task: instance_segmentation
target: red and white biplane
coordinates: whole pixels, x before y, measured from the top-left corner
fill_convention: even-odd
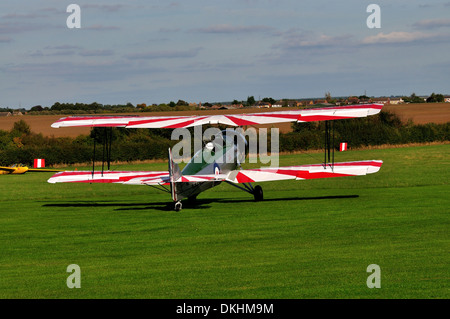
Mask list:
[[[75,182],[86,183],[119,183],[129,185],[146,185],[156,187],[171,194],[175,210],[179,211],[182,207],[181,200],[187,198],[192,201],[202,192],[219,184],[225,182],[252,194],[257,202],[264,199],[262,189],[259,185],[254,187],[250,183],[283,180],[305,180],[309,179],[365,175],[378,172],[382,164],[382,160],[373,160],[336,163],[330,161],[330,139],[326,138],[328,150],[328,163],[325,155],[325,160],[322,164],[281,167],[268,167],[256,169],[242,169],[241,164],[245,159],[246,138],[236,131],[224,130],[194,155],[182,171],[174,161],[170,149],[168,171],[96,171],[69,171],[57,173],[47,181],[51,183],[71,183]],[[191,127],[210,124],[223,124],[235,127],[292,122],[329,121],[370,116],[380,113],[383,104],[365,104],[336,107],[330,107],[285,111],[226,115],[184,116],[152,116],[148,117],[132,116],[75,116],[63,118],[52,124],[52,128],[77,127],[111,127],[134,128],[166,128],[170,129]],[[328,128],[326,134],[330,134]]]

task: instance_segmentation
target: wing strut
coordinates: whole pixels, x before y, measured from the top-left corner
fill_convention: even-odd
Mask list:
[[[334,161],[335,155],[334,157],[335,147],[335,140],[334,121],[325,121],[325,138],[324,145],[325,143],[324,152],[324,167],[326,168],[327,164],[331,167],[334,172],[334,165],[335,159]]]
[[[94,146],[93,151],[93,155],[92,172],[92,179],[94,179],[95,163],[96,144],[96,132],[95,128],[92,130],[93,132]]]
[[[105,127],[103,133],[103,145],[102,166],[102,176],[103,176],[105,161],[105,155],[106,157],[107,169],[109,172],[110,168],[111,155],[112,135],[112,127]]]
[[[251,183],[240,183],[245,187],[241,187],[229,181],[224,181],[227,183],[235,187],[251,194],[254,194],[254,189]]]
[[[92,136],[94,140],[93,156],[92,163],[92,179],[94,176],[95,170],[96,150],[97,138],[101,139],[102,147],[102,178],[105,170],[105,161],[107,166],[107,171],[111,170],[110,169],[111,155],[112,142],[113,136],[112,127],[106,127],[104,128],[93,128],[92,132]]]

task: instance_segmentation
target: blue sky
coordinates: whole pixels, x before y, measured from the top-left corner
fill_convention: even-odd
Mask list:
[[[165,103],[181,99],[190,102],[206,102],[246,100],[248,96],[282,98],[323,97],[327,91],[333,96],[362,95],[365,91],[369,96],[443,93],[450,95],[450,1],[403,0],[395,1],[302,1],[280,0],[105,1],[57,0],[23,1],[3,0],[0,5],[0,107],[31,107],[35,105],[51,106],[55,102],[96,102],[105,104],[140,103]],[[73,2],[81,7],[81,29],[69,29],[65,22],[70,15],[65,9]],[[381,7],[381,28],[368,28],[366,22],[370,14],[365,10],[373,2]]]

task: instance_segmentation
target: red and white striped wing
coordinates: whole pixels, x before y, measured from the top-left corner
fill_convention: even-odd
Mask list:
[[[187,182],[204,182],[223,181],[227,179],[228,174],[211,174],[207,175],[183,175],[177,180],[175,180],[176,183]]]
[[[267,112],[241,114],[193,116],[153,116],[149,117],[129,116],[76,116],[63,118],[52,124],[52,128],[71,127],[115,127],[138,128],[184,128],[208,124],[223,124],[231,126],[239,126],[269,124],[288,122],[304,122],[330,120],[365,117],[379,113],[384,105],[381,104],[366,104],[362,105],[357,105],[296,110],[289,111]]]
[[[92,173],[92,171],[66,171],[57,173],[48,180],[49,183],[117,183],[131,185],[167,185],[170,183],[169,172],[165,171],[155,171],[151,172],[139,171],[107,171],[103,172],[99,171]],[[202,182],[223,181],[227,178],[228,174],[220,174],[218,175],[212,174],[210,175],[187,175],[181,176],[178,180],[174,181],[178,183],[185,182]]]
[[[332,168],[329,164],[325,166],[322,164],[306,165],[274,168],[270,167],[257,169],[241,170],[232,171],[228,174],[192,175],[181,176],[175,183],[183,183],[225,181],[236,183],[263,182],[268,181],[291,180],[298,180],[365,175],[378,172],[381,167],[383,162],[379,160],[373,160],[371,161],[366,161],[335,163]],[[168,171],[155,171],[151,172],[139,171],[120,171],[116,172],[112,171],[101,172],[81,171],[67,171],[57,173],[48,180],[49,183],[117,183],[131,185],[168,185],[170,180]]]
[[[270,167],[266,168],[232,171],[226,180],[235,183],[262,182],[269,181],[290,180],[294,179],[299,180],[325,178],[351,176],[358,176],[370,174],[378,172],[383,162],[378,160],[374,160],[370,161],[348,162],[339,163],[335,163],[334,166],[320,164],[272,168]]]
[[[115,183],[139,185],[151,185],[149,184],[159,185],[164,184],[169,175],[168,171],[156,171],[152,172],[138,171],[108,171],[104,172],[96,171],[93,175],[91,171],[67,171],[65,172],[61,172],[54,175],[47,181],[50,183]],[[141,183],[144,179],[148,183]]]

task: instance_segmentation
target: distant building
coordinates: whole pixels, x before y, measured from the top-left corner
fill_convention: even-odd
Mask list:
[[[345,102],[347,104],[358,104],[360,102],[359,98],[355,96],[351,96],[350,98],[349,96]]]
[[[384,104],[390,104],[390,98],[388,97],[379,97],[375,98],[371,98],[369,99],[369,103]]]
[[[402,98],[398,98],[392,97],[390,98],[389,99],[389,103],[387,104],[400,104],[404,103],[404,100]]]
[[[12,116],[12,113],[10,112],[0,112],[0,117],[3,117]]]
[[[450,96],[444,96],[444,102],[449,103],[450,103]]]
[[[258,108],[269,108],[273,106],[268,102],[262,102],[260,101],[258,102],[254,105]]]

